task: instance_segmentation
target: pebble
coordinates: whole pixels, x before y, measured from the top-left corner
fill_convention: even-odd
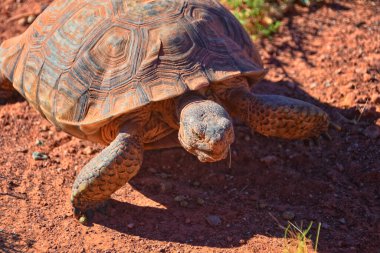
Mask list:
[[[344,218],[340,218],[342,219],[339,219],[339,222],[342,224],[346,224],[346,220]]]
[[[322,228],[325,229],[330,229],[330,225],[326,224],[327,223],[322,223]]]
[[[89,146],[83,149],[83,153],[87,155],[90,155],[94,153],[94,150],[90,147]]]
[[[221,225],[222,221],[220,217],[216,215],[209,215],[206,219],[209,225],[213,226],[217,226]]]
[[[170,177],[170,175],[165,173],[161,173],[159,176],[164,179],[166,179]]]
[[[379,137],[380,135],[380,127],[376,125],[370,125],[372,126],[368,126],[363,132],[365,136],[371,139],[375,139]]]
[[[327,88],[331,86],[332,85],[330,81],[326,81],[324,84],[325,87]]]
[[[268,206],[266,202],[262,201],[259,201],[259,208],[262,209],[266,208]]]
[[[184,200],[185,200],[185,196],[181,195],[176,196],[174,199],[176,202],[180,202]]]
[[[342,106],[349,107],[355,105],[356,95],[355,93],[351,92],[352,93],[348,93],[345,97],[342,103]]]
[[[49,127],[45,125],[43,125],[40,130],[42,132],[44,132],[49,131]]]
[[[197,204],[202,205],[206,204],[205,203],[205,199],[204,201],[202,198],[197,198]]]
[[[130,229],[132,229],[136,226],[135,225],[134,223],[130,223],[126,226]]]
[[[292,220],[296,217],[295,216],[294,212],[290,211],[286,211],[282,213],[282,218],[286,220]]]
[[[27,24],[27,19],[26,18],[23,18],[19,19],[17,23],[19,23],[17,24],[23,26]]]
[[[148,168],[148,171],[151,173],[157,173],[157,170],[153,168]]]
[[[239,241],[239,242],[241,245],[246,244],[246,240],[242,239],[240,240]]]
[[[48,155],[42,152],[33,152],[32,157],[34,160],[46,160],[48,159]]]
[[[31,15],[29,16],[28,16],[26,21],[27,21],[28,24],[34,23],[32,22],[36,19],[36,15]]]
[[[318,83],[314,82],[310,84],[310,88],[312,89],[317,87],[318,85]]]
[[[26,148],[20,148],[15,151],[22,153],[27,153],[28,151],[28,149]]]
[[[269,166],[275,163],[278,159],[277,157],[272,155],[267,155],[269,156],[266,156],[260,159],[260,161],[264,163],[268,166]]]
[[[185,200],[184,200],[180,202],[180,206],[183,207],[188,207],[189,203]]]
[[[194,181],[193,184],[193,186],[198,187],[200,186],[200,182],[198,181]]]
[[[45,143],[41,140],[37,139],[35,143],[36,146],[43,146],[44,144]]]

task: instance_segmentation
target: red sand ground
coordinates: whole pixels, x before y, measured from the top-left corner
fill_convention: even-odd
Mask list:
[[[380,6],[378,1],[334,1],[309,10],[299,8],[296,14],[287,17],[281,30],[273,39],[264,39],[258,43],[266,65],[271,70],[266,79],[253,90],[260,93],[277,93],[303,99],[321,106],[343,127],[342,131],[330,130],[334,141],[321,141],[319,146],[306,147],[302,142],[289,142],[268,138],[252,133],[244,126],[236,126],[237,140],[232,149],[232,169],[226,161],[213,164],[202,164],[181,149],[146,152],[144,164],[138,176],[114,195],[106,213],[96,213],[93,226],[82,226],[73,219],[69,199],[71,186],[78,171],[101,147],[69,136],[62,132],[58,132],[24,101],[14,102],[0,106],[0,251],[10,252],[283,252],[287,242],[283,239],[284,230],[278,223],[285,226],[284,211],[295,215],[293,223],[308,225],[311,221],[322,222],[319,252],[379,252],[380,246],[380,96]],[[3,0],[0,4],[0,41],[26,30],[25,22],[18,20],[7,22],[11,18],[24,13],[38,12],[49,0]],[[34,161],[31,154],[35,151],[46,151],[51,158],[47,161]],[[222,223],[217,226],[210,226],[205,219],[210,215],[220,216]],[[45,145],[36,147],[36,140],[41,140]],[[316,226],[312,225],[312,234],[315,239]],[[185,201],[176,202],[181,195]]]

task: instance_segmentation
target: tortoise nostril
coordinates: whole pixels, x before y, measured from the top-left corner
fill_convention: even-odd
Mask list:
[[[203,126],[199,125],[196,125],[191,128],[191,132],[198,138],[201,139],[205,138],[205,130]]]

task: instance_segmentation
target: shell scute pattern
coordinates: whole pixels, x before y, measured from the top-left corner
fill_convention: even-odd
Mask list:
[[[248,37],[234,17],[218,2],[211,0],[127,0],[56,0],[41,14],[33,25],[16,41],[3,43],[6,64],[1,67],[18,91],[52,122],[67,132],[81,138],[92,138],[91,135],[99,135],[99,129],[122,115],[127,114],[153,101],[160,101],[181,95],[186,91],[199,89],[217,81],[240,75],[246,75],[255,81],[265,74],[259,57]]]

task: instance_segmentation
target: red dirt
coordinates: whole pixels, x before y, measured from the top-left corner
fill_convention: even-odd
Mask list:
[[[69,199],[71,186],[78,171],[101,147],[69,136],[56,130],[24,101],[10,103],[0,106],[0,251],[9,252],[262,252],[283,252],[287,241],[283,239],[284,229],[277,224],[287,225],[282,213],[289,211],[296,215],[292,222],[306,225],[313,221],[312,235],[315,239],[316,222],[323,222],[318,248],[320,252],[377,252],[380,248],[380,109],[380,5],[375,1],[336,1],[310,9],[298,8],[296,14],[286,17],[280,32],[271,39],[258,41],[264,61],[270,72],[264,81],[255,88],[255,92],[283,94],[318,104],[342,127],[342,131],[330,130],[333,141],[321,141],[320,145],[308,147],[301,142],[290,142],[268,138],[252,133],[244,126],[236,126],[237,140],[232,148],[232,169],[226,161],[213,164],[202,164],[182,149],[146,152],[143,166],[138,176],[114,195],[106,213],[96,212],[93,226],[82,226],[73,219]],[[8,19],[17,15],[40,10],[49,0],[35,0],[23,1],[5,0],[0,3],[0,41],[15,35],[27,28],[18,20],[7,23]],[[50,156],[48,161],[34,161],[31,154],[35,151],[44,151]],[[210,227],[205,218],[210,215],[220,216],[222,224]],[[185,202],[175,202],[177,196],[184,196]],[[42,147],[35,144],[37,139],[43,142]]]

